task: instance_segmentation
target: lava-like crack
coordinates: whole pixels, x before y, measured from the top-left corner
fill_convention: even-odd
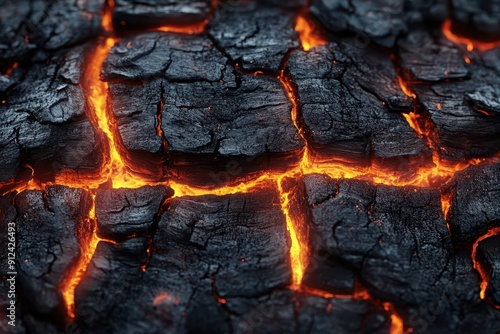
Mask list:
[[[480,51],[486,51],[500,46],[500,41],[489,42],[485,42],[471,39],[466,37],[455,34],[452,30],[452,22],[450,18],[446,19],[442,26],[442,32],[445,37],[450,41],[456,44],[465,45],[468,51],[470,52],[476,49]]]
[[[440,159],[436,145],[434,128],[429,120],[414,111],[404,115],[408,123],[421,138],[426,140],[428,144],[433,150],[434,166],[421,166],[410,179],[404,178],[400,172],[371,166],[366,167],[354,166],[350,163],[340,160],[336,162],[313,153],[309,146],[307,128],[300,111],[298,94],[291,78],[282,66],[278,77],[292,105],[291,118],[300,136],[305,144],[299,164],[282,173],[265,172],[252,179],[245,179],[232,185],[227,185],[216,188],[203,188],[171,180],[167,182],[153,182],[142,178],[130,170],[119,142],[110,111],[108,91],[108,84],[100,79],[101,66],[117,39],[113,36],[112,11],[113,5],[111,0],[106,7],[102,19],[104,34],[87,57],[82,84],[82,89],[86,98],[86,108],[92,124],[103,136],[107,151],[99,175],[89,180],[83,179],[76,173],[64,172],[56,176],[55,182],[38,182],[33,175],[27,182],[0,185],[0,189],[14,190],[18,192],[28,189],[44,190],[47,185],[58,184],[76,188],[91,189],[92,202],[87,221],[81,224],[77,232],[81,250],[81,255],[77,262],[66,274],[60,289],[66,304],[68,316],[74,318],[74,293],[88,266],[101,239],[96,234],[97,226],[96,215],[95,190],[107,182],[112,188],[137,188],[147,185],[163,185],[173,189],[175,197],[213,195],[220,196],[248,192],[274,182],[279,193],[281,209],[286,219],[286,224],[290,237],[290,258],[292,274],[292,289],[301,293],[327,298],[340,297],[329,293],[302,285],[302,281],[308,260],[308,237],[304,230],[305,223],[301,218],[291,214],[293,197],[296,193],[296,188],[287,186],[288,180],[295,181],[306,175],[315,174],[323,174],[332,178],[361,179],[375,183],[396,186],[418,186],[423,187],[440,186],[453,177],[455,173],[473,165],[495,161],[498,157],[487,159],[472,159],[468,161],[455,163],[445,162]],[[327,42],[317,31],[306,11],[297,17],[295,29],[299,33],[302,46],[305,51]],[[500,43],[480,43],[454,35],[451,31],[451,20],[446,20],[443,26],[443,34],[453,42],[466,44],[469,51],[475,48],[481,50],[500,45]],[[480,241],[494,234],[500,233],[500,227],[491,230],[475,242],[472,251],[474,266],[481,278],[481,298],[484,299],[488,285],[488,277],[476,259],[477,246]],[[187,26],[163,26],[151,30],[189,34],[203,33],[210,17],[201,22]],[[401,317],[397,315],[392,304],[386,301],[382,306],[391,315],[391,333],[404,333],[404,325]],[[442,194],[441,201],[444,218],[448,219],[451,202],[451,194]],[[398,77],[401,89],[408,96],[417,98],[400,75]],[[348,296],[352,298],[372,298],[365,291]],[[212,283],[214,295],[219,303],[225,304],[227,300],[217,295],[214,283]],[[157,135],[164,137],[161,127],[161,116],[158,117]],[[159,106],[160,113],[163,108],[162,100]],[[217,1],[212,4],[212,15]]]
[[[474,269],[478,272],[480,279],[480,298],[484,300],[486,297],[486,293],[488,288],[489,282],[489,275],[479,262],[476,257],[477,253],[477,248],[480,242],[492,236],[500,234],[500,227],[496,227],[491,229],[485,234],[479,237],[474,243],[472,247],[471,257],[472,257]]]

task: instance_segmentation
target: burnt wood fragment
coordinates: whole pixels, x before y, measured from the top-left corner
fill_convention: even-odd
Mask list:
[[[313,0],[309,9],[312,15],[329,31],[335,34],[348,34],[353,36],[355,42],[362,46],[372,43],[385,47],[393,47],[398,37],[405,35],[412,27],[428,21],[437,22],[444,20],[448,15],[447,2],[439,0],[424,1],[388,0],[371,1],[355,0],[348,1],[342,0]]]
[[[14,177],[23,163],[31,165],[42,178],[50,179],[63,169],[77,170],[81,172],[94,171],[100,166],[102,157],[100,140],[85,113],[85,103],[83,93],[79,85],[82,68],[82,53],[85,47],[77,47],[67,52],[56,53],[47,64],[35,63],[27,69],[21,82],[13,87],[4,97],[5,103],[0,104],[0,150],[3,158],[0,164],[0,180],[4,181]]]
[[[79,238],[91,233],[92,228],[88,222],[88,218],[91,202],[91,196],[87,191],[80,189],[73,189],[61,186],[48,186],[45,191],[31,190],[22,192],[15,197],[15,220],[17,231],[17,252],[18,286],[22,296],[29,306],[32,315],[45,316],[65,314],[65,307],[60,290],[66,275],[81,255]]]
[[[253,2],[244,4],[238,3],[233,5],[229,2],[216,8],[214,16],[207,27],[207,31],[217,46],[235,62],[241,62],[243,69],[251,71],[264,71],[277,72],[287,51],[300,47],[299,36],[294,29],[296,13],[282,9],[260,5]]]
[[[143,28],[167,25],[177,25],[190,24],[203,21],[210,11],[210,0],[192,0],[188,1],[166,0],[156,1],[158,0],[116,0],[113,12],[113,22],[116,27],[122,27]]]
[[[419,166],[430,162],[430,151],[418,137],[401,114],[389,110],[411,110],[412,100],[405,96],[399,87],[397,76],[389,58],[375,52],[371,55],[364,56],[362,52],[349,45],[329,44],[312,49],[308,52],[300,51],[292,52],[287,67],[293,81],[297,88],[298,96],[305,125],[311,136],[310,145],[316,150],[326,156],[347,158],[362,164],[368,164],[372,158],[378,163],[396,167],[404,165],[407,172],[412,159],[418,160]],[[371,64],[378,64],[382,72],[374,77],[369,71]]]
[[[453,240],[457,245],[470,244],[493,227],[500,226],[500,193],[498,186],[500,182],[500,164],[494,164],[483,166],[473,166],[456,174],[455,176],[445,189],[452,192],[452,201],[448,220]]]
[[[159,221],[158,230],[154,236],[154,250],[144,273],[141,268],[147,261],[148,241],[143,238],[134,238],[117,245],[101,242],[76,293],[76,313],[82,330],[96,332],[132,331],[147,328],[148,332],[159,333],[166,329],[181,332],[192,332],[204,328],[216,332],[229,329],[229,317],[224,304],[218,302],[216,298],[230,300],[237,297],[248,300],[271,293],[275,289],[284,287],[291,283],[291,274],[288,250],[289,244],[285,218],[280,210],[278,193],[271,189],[263,189],[257,192],[218,197],[212,196],[177,198],[170,200],[168,209]]]
[[[247,173],[272,168],[283,169],[298,162],[303,143],[291,119],[291,104],[278,79],[274,77],[261,75],[253,76],[245,75],[228,63],[228,59],[215,48],[205,36],[185,36],[178,34],[148,33],[120,40],[110,52],[103,65],[103,79],[108,80],[121,80],[111,84],[111,93],[119,132],[126,149],[130,152],[142,152],[170,158],[172,173],[182,178],[189,174],[192,181],[196,179],[205,183],[218,184],[237,179]],[[157,134],[161,118],[161,136]]]
[[[111,239],[117,239],[139,235],[145,236],[152,232],[153,225],[163,203],[167,195],[167,188],[160,186],[152,187],[147,186],[136,189],[128,189],[98,190],[96,194],[96,216],[98,224],[98,235]]]
[[[31,54],[36,53],[38,57],[45,58],[43,52],[50,52],[68,46],[72,46],[98,34],[101,30],[101,8],[105,1],[101,0],[91,2],[81,1],[60,0],[55,3],[39,0],[2,1],[2,12],[0,22],[0,60],[5,61],[11,59],[17,61],[28,59]]]

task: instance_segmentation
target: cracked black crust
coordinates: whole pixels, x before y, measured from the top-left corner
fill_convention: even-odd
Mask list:
[[[312,175],[304,178],[306,199],[310,214],[312,255],[310,267],[306,271],[305,284],[337,293],[344,291],[346,284],[352,283],[352,276],[346,275],[343,281],[331,281],[325,284],[321,280],[321,273],[337,267],[340,272],[350,271],[365,286],[372,296],[393,302],[404,316],[405,322],[418,331],[451,333],[460,328],[459,333],[466,333],[468,328],[474,327],[482,333],[498,330],[500,314],[485,301],[479,299],[478,275],[474,272],[469,251],[454,251],[451,237],[446,227],[441,208],[439,191],[409,187],[375,186],[359,180],[336,180],[320,175]],[[481,319],[482,315],[490,321],[485,324]],[[468,316],[463,318],[458,315],[468,312]],[[431,314],[427,319],[426,312]]]
[[[391,61],[388,57],[375,51],[370,54],[364,53],[352,45],[332,43],[312,49],[308,52],[300,51],[293,51],[287,64],[287,69],[297,89],[300,106],[306,127],[312,135],[309,144],[317,151],[326,155],[348,158],[362,164],[368,164],[373,157],[383,163],[387,163],[397,167],[409,159],[416,158],[423,164],[429,161],[430,151],[417,136],[401,114],[395,111],[411,112],[414,102],[399,89],[397,76]],[[378,69],[377,75],[371,75],[370,67],[375,65]]]
[[[3,158],[0,164],[0,181],[13,179],[25,163],[40,171],[49,179],[63,169],[95,171],[101,164],[101,145],[99,138],[86,115],[84,98],[80,83],[83,59],[81,55],[86,49],[86,45],[76,47],[68,51],[56,52],[46,63],[36,62],[25,69],[19,69],[14,79],[19,82],[2,95],[5,103],[0,104],[0,151]]]

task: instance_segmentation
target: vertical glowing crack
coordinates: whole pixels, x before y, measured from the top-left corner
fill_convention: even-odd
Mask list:
[[[85,222],[80,222],[77,233],[80,245],[80,256],[77,262],[70,272],[66,276],[60,287],[61,292],[66,305],[67,313],[70,318],[75,318],[75,307],[74,298],[75,290],[85,273],[100,240],[96,234],[97,224],[96,226],[95,201],[95,194],[91,194],[92,199],[87,221]]]
[[[303,278],[306,266],[307,266],[304,246],[300,242],[297,225],[294,221],[290,212],[291,200],[291,191],[287,191],[283,189],[283,178],[279,178],[277,181],[277,185],[280,196],[281,209],[286,219],[287,230],[289,233],[291,243],[290,252],[290,257],[292,273],[292,289],[299,289]]]
[[[484,300],[486,297],[486,292],[488,288],[489,282],[489,276],[485,269],[481,266],[479,262],[476,258],[477,252],[477,248],[480,242],[494,235],[500,235],[500,227],[496,227],[491,229],[484,235],[478,238],[474,244],[473,243],[471,258],[472,256],[473,266],[478,273],[480,277],[480,298]]]

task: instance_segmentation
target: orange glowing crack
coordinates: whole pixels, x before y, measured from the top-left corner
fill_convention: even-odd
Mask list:
[[[326,44],[327,40],[324,38],[324,34],[321,33],[318,27],[314,23],[310,17],[310,16],[304,13],[298,16],[295,25],[295,29],[299,35],[300,40],[303,50],[307,51],[314,47]]]
[[[100,240],[96,234],[97,224],[96,226],[95,203],[95,194],[92,194],[92,201],[87,222],[81,222],[81,223],[77,231],[77,235],[80,243],[80,256],[74,267],[66,274],[65,278],[60,287],[61,292],[66,305],[67,313],[70,318],[75,318],[74,295],[76,287],[77,287],[86,271],[89,264],[95,252],[97,245]]]
[[[480,298],[484,300],[486,296],[486,292],[488,288],[489,282],[489,276],[485,269],[481,266],[479,262],[476,258],[477,252],[477,248],[480,242],[492,236],[500,234],[500,227],[496,227],[491,229],[485,234],[477,239],[473,245],[471,257],[472,257],[473,265],[474,268],[478,273],[480,277]]]
[[[199,34],[204,32],[207,24],[208,24],[209,19],[208,18],[203,21],[196,23],[188,25],[166,25],[150,29],[153,31],[166,32],[180,33],[187,34]]]
[[[306,246],[300,242],[299,233],[298,222],[295,221],[290,213],[290,201],[291,191],[285,191],[283,188],[283,179],[281,176],[277,181],[277,185],[280,196],[281,209],[286,219],[287,230],[289,233],[291,243],[290,250],[290,257],[292,273],[292,289],[299,289],[307,266],[307,257]]]
[[[500,46],[500,41],[489,42],[485,42],[474,40],[455,34],[451,29],[452,23],[449,17],[443,24],[442,29],[443,35],[450,41],[456,44],[461,44],[466,46],[468,52],[470,52],[476,49],[480,51],[486,51]]]
[[[441,202],[443,215],[446,221],[447,220],[448,220],[452,203],[452,193],[444,193],[442,194],[441,195]]]

